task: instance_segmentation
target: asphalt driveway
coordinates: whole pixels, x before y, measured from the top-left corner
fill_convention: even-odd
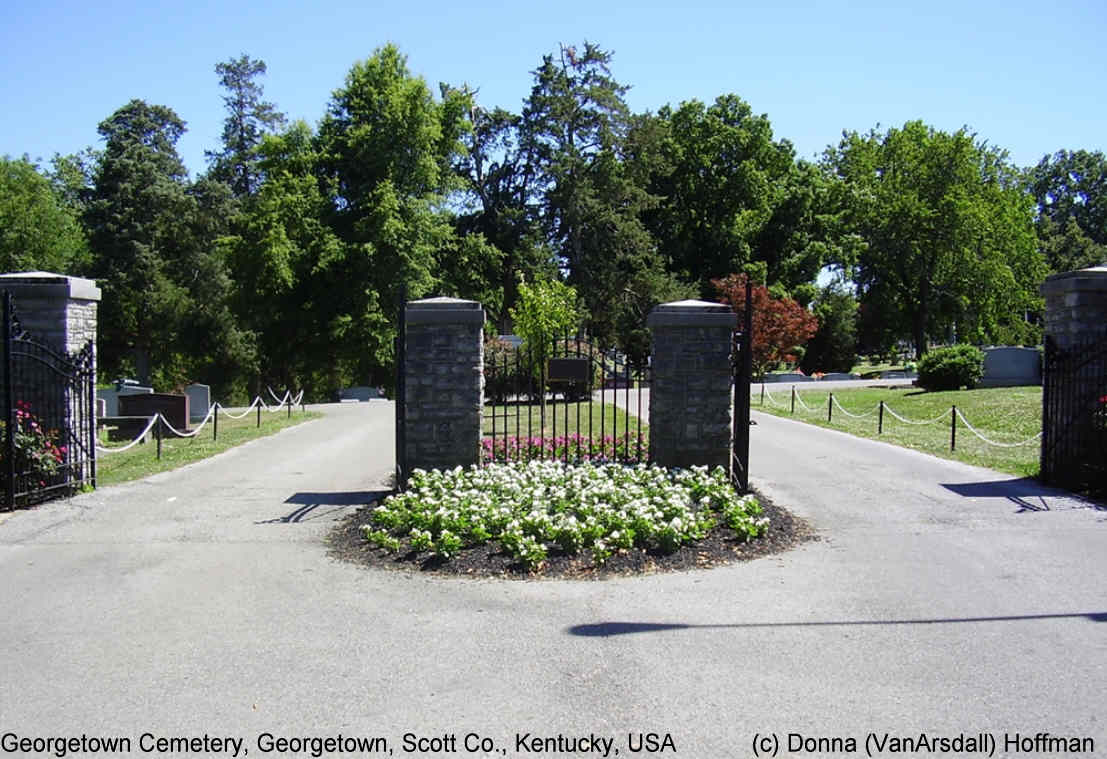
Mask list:
[[[653,732],[684,757],[752,756],[755,736],[777,736],[781,755],[848,755],[849,738],[863,754],[867,735],[951,737],[984,734],[998,742],[1040,734],[1094,739],[1096,753],[1107,754],[1102,698],[1107,689],[1107,513],[1083,501],[996,473],[760,414],[751,441],[753,483],[778,502],[811,522],[822,538],[785,554],[714,570],[596,582],[463,580],[368,570],[329,558],[323,540],[335,521],[384,488],[393,465],[392,404],[383,401],[320,407],[327,416],[177,471],[0,518],[0,651],[0,732],[26,738],[111,736],[129,738],[136,757],[144,736],[199,739],[175,756],[217,754],[216,736],[238,739],[247,755],[337,755],[350,744],[272,743],[268,737],[385,739],[365,746],[394,755],[603,756],[608,737],[624,756]]]

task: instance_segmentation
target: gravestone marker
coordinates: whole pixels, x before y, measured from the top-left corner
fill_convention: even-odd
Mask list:
[[[123,395],[146,394],[153,393],[153,388],[134,385],[126,385],[119,389],[104,389],[96,391],[97,397],[104,399],[106,406],[105,416],[119,416],[119,411],[118,398]]]
[[[189,399],[187,395],[182,395],[159,393],[124,395],[119,397],[120,416],[139,416],[148,417],[160,413],[172,427],[183,432],[189,430]]]
[[[210,386],[198,383],[194,383],[184,388],[184,392],[189,401],[189,415],[190,421],[197,422],[202,421],[207,415],[211,405],[210,396]]]

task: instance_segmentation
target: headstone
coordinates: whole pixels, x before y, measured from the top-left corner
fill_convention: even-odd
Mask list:
[[[339,395],[340,402],[351,401],[369,401],[369,400],[382,397],[379,388],[364,386],[357,386],[340,390]]]
[[[189,400],[189,413],[190,421],[197,422],[201,421],[206,418],[211,406],[210,395],[210,386],[198,383],[194,383],[185,387],[184,392]]]
[[[153,393],[153,388],[134,385],[126,385],[119,389],[105,389],[96,391],[98,398],[104,399],[106,406],[105,416],[116,416],[120,415],[118,398],[123,395],[146,394]]]
[[[1042,381],[1041,368],[1041,355],[1036,348],[1012,347],[991,347],[985,349],[984,374],[977,386],[986,387],[1040,385]]]
[[[804,374],[792,372],[792,373],[767,374],[765,378],[765,382],[782,382],[787,383],[808,382],[815,381],[812,377]]]
[[[182,432],[189,430],[189,399],[187,395],[182,395],[159,393],[123,395],[118,398],[120,412],[119,416],[143,416],[147,417],[160,413],[171,426]]]

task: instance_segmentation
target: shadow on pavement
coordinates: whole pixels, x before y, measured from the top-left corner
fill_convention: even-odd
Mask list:
[[[1096,622],[1107,622],[1107,612],[1093,613],[1048,614],[981,617],[918,619],[796,622],[716,624],[652,623],[622,622],[610,622],[576,625],[566,629],[570,634],[585,637],[606,637],[629,634],[688,629],[750,629],[849,626],[916,625],[974,623],[1081,618]]]
[[[365,505],[382,499],[394,491],[388,490],[377,490],[373,491],[315,492],[302,492],[294,494],[283,502],[289,504],[300,504],[297,508],[287,515],[282,517],[256,522],[256,524],[294,523],[325,515],[316,512],[321,506],[336,506],[340,507]],[[331,513],[332,509],[324,513]]]
[[[1107,506],[1070,492],[1046,486],[1033,478],[1027,478],[966,483],[942,483],[942,487],[964,497],[985,497],[1004,498],[1019,506],[1018,513],[1051,511],[1047,498],[1063,498],[1069,503],[1076,502],[1086,509],[1107,510]]]

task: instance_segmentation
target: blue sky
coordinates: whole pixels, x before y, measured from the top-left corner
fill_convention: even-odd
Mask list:
[[[177,148],[193,174],[206,168],[202,151],[217,147],[224,114],[214,65],[244,52],[269,64],[265,95],[290,116],[316,124],[351,65],[388,41],[407,53],[410,67],[435,87],[439,81],[478,87],[481,105],[519,109],[543,54],[588,39],[615,53],[615,78],[632,86],[627,102],[638,112],[694,98],[709,102],[721,94],[734,92],[771,119],[776,137],[791,139],[800,157],[812,158],[839,139],[843,129],[864,131],[917,118],[950,132],[965,124],[1024,167],[1059,149],[1107,150],[1107,59],[1102,42],[1107,31],[1107,4],[1103,0],[1043,2],[841,2],[710,3],[706,2],[563,2],[546,6],[521,2],[358,2],[301,3],[288,0],[100,2],[47,0],[9,4],[0,31],[0,154],[45,159],[98,144],[97,124],[133,97],[172,107],[189,125]]]

